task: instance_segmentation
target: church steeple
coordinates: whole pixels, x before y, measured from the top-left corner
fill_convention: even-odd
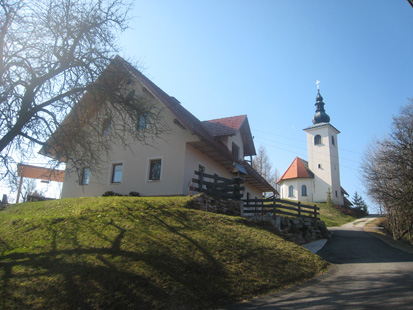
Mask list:
[[[325,112],[323,98],[320,93],[320,91],[318,88],[318,94],[317,94],[315,106],[316,106],[316,112],[312,120],[313,124],[325,123],[329,123],[330,122],[330,118]]]

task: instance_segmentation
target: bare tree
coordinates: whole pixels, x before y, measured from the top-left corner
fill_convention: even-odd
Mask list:
[[[277,189],[277,192],[279,189],[277,183],[276,183],[278,179],[279,175],[279,173],[275,167],[273,171],[273,169],[272,164],[268,156],[265,148],[261,145],[258,150],[258,154],[253,158],[252,163],[253,168],[265,178],[273,187]]]
[[[118,50],[115,39],[119,33],[127,28],[128,14],[131,6],[123,0],[38,0],[34,1],[14,0],[0,0],[0,160],[5,170],[12,171],[14,154],[21,154],[23,159],[42,147],[45,154],[52,155],[60,160],[71,161],[72,166],[78,169],[86,162],[90,167],[100,161],[102,156],[108,153],[112,141],[118,141],[125,146],[127,133],[132,133],[133,139],[144,140],[149,135],[158,133],[159,113],[147,102],[136,96],[132,90],[126,69],[112,59]],[[111,134],[97,141],[101,127],[93,125],[90,118],[104,117],[110,121],[117,119],[130,120],[125,122],[121,131],[113,130]],[[130,121],[139,117],[144,114],[147,122],[152,124],[151,130],[137,132],[134,123]]]
[[[388,138],[374,141],[367,150],[363,158],[362,175],[371,198],[381,206],[383,206],[388,217],[388,227],[395,239],[404,239],[413,240],[413,130],[413,99],[409,104],[401,109],[401,113],[397,117],[393,117],[393,123],[392,130]]]

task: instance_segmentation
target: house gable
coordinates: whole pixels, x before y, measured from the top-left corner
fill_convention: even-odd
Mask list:
[[[236,116],[205,121],[202,122],[203,125],[207,130],[213,137],[218,138],[222,141],[225,137],[234,136],[240,134],[242,139],[243,147],[243,156],[251,156],[256,155],[256,152],[247,116],[245,115],[239,115],[241,116]]]
[[[191,132],[199,137],[199,140],[188,143],[204,154],[206,154],[215,161],[226,168],[229,171],[232,167],[234,162],[238,163],[244,166],[248,174],[245,176],[245,180],[262,191],[265,192],[272,192],[277,193],[276,189],[272,186],[248,163],[241,158],[236,158],[225,144],[215,138],[208,130],[201,121],[197,118],[181,105],[179,101],[167,94],[139,71],[121,58],[120,56],[116,56],[114,60],[121,65],[126,67],[142,84],[150,93],[162,103],[177,117],[177,121]],[[241,116],[224,118],[228,120],[226,123],[233,133],[241,132],[241,135],[246,142],[243,146],[244,150],[247,149],[246,153],[244,152],[244,156],[255,155],[255,150],[247,117]]]
[[[228,173],[235,162],[244,167],[247,173],[245,177],[245,181],[257,189],[263,192],[277,192],[270,184],[241,157],[236,157],[227,146],[222,143],[219,138],[210,133],[204,124],[180,104],[178,100],[168,95],[139,71],[117,55],[110,65],[111,69],[109,73],[114,71],[113,69],[119,67],[120,72],[129,74],[135,82],[136,86],[149,98],[161,104],[168,113],[169,124],[173,123],[182,130],[179,135],[183,134],[186,137],[176,138],[180,143],[169,143],[183,152],[185,149],[185,144],[192,147],[224,168]],[[244,149],[243,155],[250,155],[255,154],[255,150],[247,118],[244,114],[244,116],[226,118],[228,122],[229,126],[232,130],[229,136],[238,135],[242,138],[242,142],[240,146]],[[163,180],[165,175],[170,175],[172,167],[176,175],[177,171],[177,165],[167,165],[170,156],[166,156],[162,161],[162,169],[166,168],[161,174]],[[118,150],[116,154],[116,158],[125,157],[123,170],[126,178],[126,173],[129,173],[129,163],[135,161],[131,156],[121,155],[122,150]],[[151,180],[145,180],[146,184],[150,183],[153,188],[156,186],[160,187],[162,182]],[[148,172],[141,173],[137,171],[134,177],[147,178]],[[180,180],[174,183],[186,183],[183,176],[175,176]],[[146,163],[149,159],[145,158],[141,158],[139,165],[143,165],[142,162]],[[119,182],[119,187],[127,183],[133,183],[133,181],[126,181]],[[113,190],[111,186],[112,181],[105,185],[108,190]],[[156,161],[165,154],[154,154]],[[184,162],[184,156],[175,156],[175,157]],[[84,101],[80,104],[87,106],[88,102]],[[161,190],[158,194],[162,195]],[[87,98],[87,92],[84,97]],[[70,121],[69,117],[68,119],[64,121]]]

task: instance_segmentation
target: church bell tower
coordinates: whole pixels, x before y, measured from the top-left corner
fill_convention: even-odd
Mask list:
[[[325,112],[323,99],[318,88],[315,106],[316,110],[312,121],[313,125],[304,129],[307,135],[308,168],[314,173],[313,194],[313,202],[325,202],[327,198],[327,193],[330,188],[332,199],[334,204],[343,205],[344,199],[340,183],[339,161],[338,146],[338,141],[337,137],[340,132],[335,127],[330,124],[330,116]]]

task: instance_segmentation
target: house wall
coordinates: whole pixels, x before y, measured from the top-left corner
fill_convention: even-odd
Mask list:
[[[206,172],[212,174],[216,173],[223,177],[232,178],[231,174],[223,167],[187,143],[196,141],[200,139],[188,130],[180,127],[174,123],[175,115],[168,109],[164,108],[160,102],[154,101],[153,103],[163,108],[161,115],[169,130],[156,139],[149,139],[147,144],[131,140],[127,148],[115,144],[107,160],[102,161],[98,171],[92,171],[88,185],[80,185],[80,177],[74,173],[69,173],[71,167],[68,163],[62,194],[62,198],[71,197],[94,196],[100,196],[107,190],[126,195],[132,191],[137,192],[144,196],[173,195],[185,195],[189,194],[188,186],[200,164],[206,168]],[[153,181],[149,180],[150,159],[161,159],[162,163],[160,180]],[[227,139],[227,145],[231,151],[232,141],[239,146],[240,158],[243,158],[243,145],[240,133]],[[112,183],[113,164],[123,164],[122,177],[120,183]],[[260,197],[262,193],[250,184],[245,184],[246,190],[253,196]],[[137,84],[135,89],[143,94],[142,88]],[[103,121],[98,115],[96,121]]]
[[[149,145],[139,142],[131,141],[129,148],[124,148],[120,146],[114,146],[110,154],[110,159],[102,163],[99,172],[92,172],[89,184],[84,186],[79,185],[79,176],[72,174],[68,175],[63,187],[62,197],[95,196],[99,196],[108,191],[113,191],[117,193],[126,194],[132,191],[138,192],[144,195],[182,195],[183,171],[184,170],[185,148],[186,142],[190,140],[195,140],[198,138],[186,130],[180,128],[173,123],[174,116],[170,111],[165,109],[162,114],[163,119],[169,127],[168,133],[162,134],[160,138],[148,141]],[[161,159],[161,179],[154,181],[149,180],[149,168],[151,159]],[[123,167],[122,179],[120,183],[111,183],[112,169],[113,164],[122,163]]]

